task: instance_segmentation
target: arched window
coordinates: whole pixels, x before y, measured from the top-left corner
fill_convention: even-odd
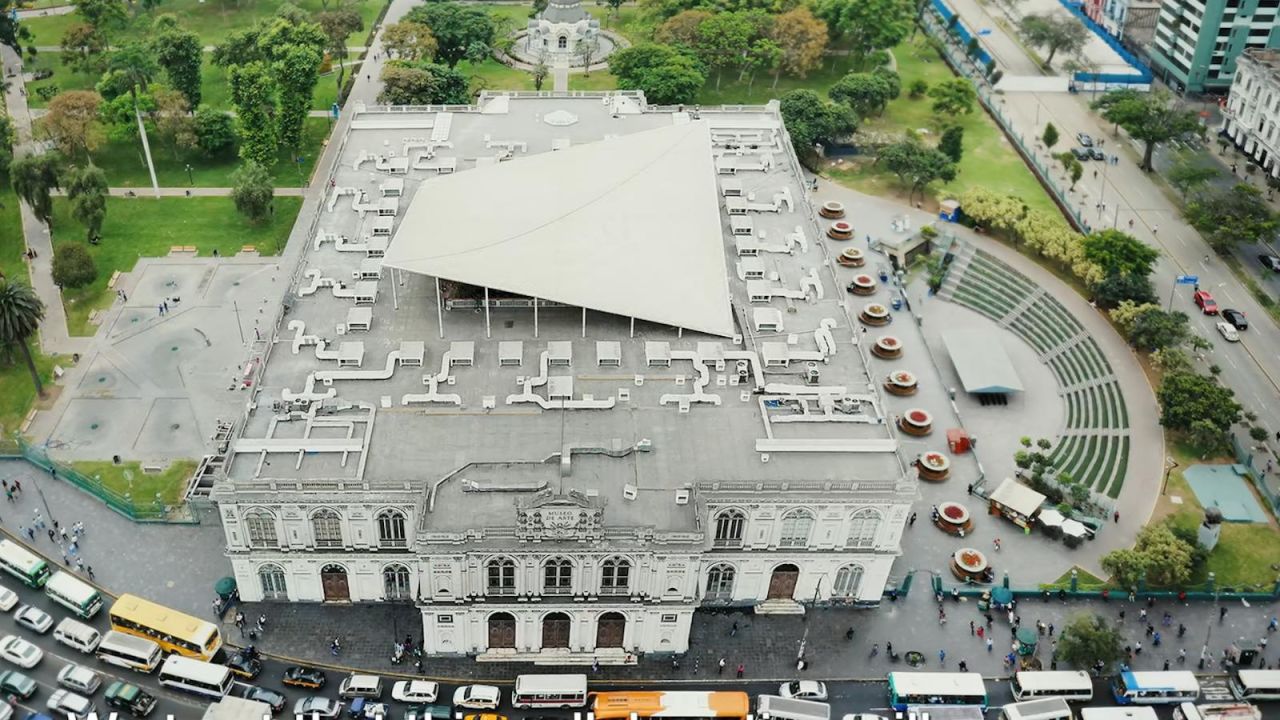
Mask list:
[[[732,565],[725,564],[719,564],[711,567],[708,571],[706,590],[706,600],[728,600],[732,598],[736,572]]]
[[[279,546],[275,516],[266,510],[254,509],[245,513],[244,520],[249,546],[253,548],[273,548]]]
[[[713,547],[738,547],[742,545],[746,519],[745,514],[735,509],[729,509],[718,513],[715,518],[715,523]]]
[[[849,565],[840,568],[836,574],[832,589],[832,597],[837,598],[843,598],[852,599],[857,597],[864,572],[863,566],[857,565]]]
[[[508,558],[496,558],[488,561],[486,565],[486,595],[516,595],[516,563]]]
[[[779,543],[779,547],[807,547],[814,522],[814,515],[806,509],[795,509],[783,516]]]
[[[558,39],[558,49],[562,50],[567,49],[568,45],[568,38],[565,36],[560,36]]]
[[[383,599],[388,600],[411,600],[413,596],[411,587],[410,572],[406,566],[399,564],[393,564],[385,567],[382,573],[384,588]]]
[[[258,576],[262,591],[263,599],[270,600],[287,600],[287,586],[285,573],[280,566],[273,564],[262,565],[258,570]]]
[[[573,567],[570,560],[563,558],[554,558],[547,561],[544,567],[544,594],[553,595],[566,595],[572,593],[572,573]]]
[[[311,520],[312,524],[314,545],[318,547],[342,547],[342,540],[341,521],[339,515],[334,510],[325,508],[314,513]]]
[[[632,566],[629,560],[622,558],[608,558],[601,566],[601,582],[600,593],[607,595],[617,595],[629,593],[630,575]]]
[[[389,509],[381,512],[376,516],[378,533],[379,545],[385,548],[407,548],[406,524],[405,515],[400,511]]]
[[[852,516],[847,546],[854,548],[866,548],[873,547],[881,522],[881,516],[879,512],[870,508],[866,508],[856,511]]]

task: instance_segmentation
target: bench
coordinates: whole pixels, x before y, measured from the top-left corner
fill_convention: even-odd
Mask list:
[[[256,245],[244,245],[240,250],[241,253],[257,253]]]
[[[117,270],[113,272],[111,276],[107,285],[108,289],[115,289],[116,286],[121,276],[121,272]]]

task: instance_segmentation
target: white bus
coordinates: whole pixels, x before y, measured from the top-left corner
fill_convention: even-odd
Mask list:
[[[191,693],[221,699],[230,690],[233,680],[231,670],[227,666],[208,663],[183,657],[175,654],[168,657],[162,665],[158,676],[160,684]]]
[[[157,643],[146,639],[118,632],[113,630],[106,633],[98,645],[96,651],[97,657],[104,662],[150,674],[159,665],[161,658],[161,650]]]
[[[1280,670],[1256,670],[1242,669],[1233,672],[1229,680],[1230,688],[1237,699],[1245,701],[1270,700],[1280,700]]]
[[[1089,675],[1082,671],[1021,671],[1015,673],[1011,682],[1011,689],[1015,699],[1019,701],[1045,697],[1059,697],[1071,701],[1087,702],[1093,699],[1093,682]]]
[[[64,606],[83,619],[90,619],[99,612],[103,605],[101,594],[94,588],[65,571],[58,570],[52,576],[45,585],[45,594],[55,602]]]
[[[1245,703],[1233,704],[1229,703],[1196,705],[1187,701],[1174,709],[1173,716],[1174,720],[1262,720],[1262,713],[1256,706]]]
[[[1063,698],[1041,698],[1005,705],[1002,709],[998,720],[1074,720],[1074,715],[1071,708]]]
[[[1080,720],[1160,720],[1155,710],[1149,707],[1108,707],[1106,708],[1082,708],[1080,714]]]
[[[975,672],[961,673],[935,672],[889,672],[888,677],[890,704],[895,710],[906,711],[909,706],[924,705],[971,705],[987,708],[987,695],[981,674]]]
[[[580,708],[585,706],[587,701],[587,676],[583,674],[530,674],[517,676],[512,696],[512,705],[517,708]]]
[[[46,583],[51,573],[50,567],[45,560],[30,552],[20,545],[7,539],[0,539],[0,567],[33,588],[39,588]]]
[[[1125,670],[1118,674],[1112,682],[1112,693],[1116,702],[1122,705],[1139,704],[1175,704],[1188,701],[1194,701],[1199,697],[1200,687],[1195,675],[1189,671],[1170,671],[1136,672]]]

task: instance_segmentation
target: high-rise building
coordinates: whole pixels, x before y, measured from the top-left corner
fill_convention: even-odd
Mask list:
[[[1241,54],[1228,100],[1224,107],[1224,119],[1223,132],[1235,142],[1236,147],[1273,177],[1280,178],[1280,51],[1250,49]]]
[[[1177,90],[1190,93],[1225,92],[1230,86],[1236,70],[1236,60],[1244,50],[1251,48],[1280,48],[1280,23],[1276,23],[1280,0],[1165,0],[1161,8],[1150,52],[1154,72]]]

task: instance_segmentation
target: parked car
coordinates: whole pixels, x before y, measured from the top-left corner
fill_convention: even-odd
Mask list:
[[[43,656],[43,651],[35,645],[15,635],[7,635],[0,639],[0,656],[9,662],[25,669],[33,668],[40,662]]]
[[[462,686],[455,690],[452,701],[454,706],[470,709],[493,710],[497,708],[500,703],[500,690],[495,686],[477,684]]]
[[[1105,153],[1100,149],[1096,147],[1091,147],[1089,150],[1090,159],[1098,161],[1105,161],[1107,157]]]
[[[325,720],[334,720],[341,714],[342,704],[336,700],[315,696],[299,699],[294,705],[294,715],[305,718],[321,718]]]
[[[14,614],[14,619],[16,623],[39,634],[43,634],[49,631],[53,624],[53,618],[47,613],[30,605],[21,605]]]
[[[6,587],[0,585],[0,611],[7,612],[11,611],[17,604],[19,599],[17,594]]]
[[[318,689],[324,686],[326,682],[326,677],[323,672],[317,669],[303,666],[292,666],[285,669],[281,682],[285,685],[314,689]]]
[[[391,695],[393,700],[413,704],[427,704],[434,703],[438,696],[439,686],[436,682],[421,680],[413,680],[409,681],[398,681],[394,683]]]
[[[1200,290],[1193,293],[1193,300],[1197,306],[1201,309],[1203,314],[1208,315],[1214,315],[1218,314],[1218,307],[1216,302],[1212,296],[1208,291]]]
[[[236,675],[242,678],[248,679],[252,679],[258,676],[262,669],[261,661],[251,656],[244,652],[241,652],[229,657],[226,662],[226,666]]]
[[[1280,257],[1274,255],[1262,254],[1257,256],[1262,265],[1266,268],[1274,272],[1280,272]]]
[[[31,678],[20,672],[11,670],[0,673],[0,694],[15,695],[23,699],[28,699],[34,695],[37,689],[37,684]]]
[[[1232,325],[1237,330],[1242,331],[1248,329],[1248,322],[1244,313],[1238,310],[1229,308],[1222,309],[1220,314],[1222,318]]]
[[[156,698],[135,685],[116,680],[110,684],[105,691],[104,698],[107,705],[113,709],[122,710],[137,718],[144,718],[154,710],[156,703]]]
[[[1234,326],[1227,322],[1224,321],[1216,323],[1216,328],[1223,338],[1229,342],[1238,342],[1240,338],[1238,332]]]
[[[73,663],[67,663],[59,672],[57,678],[58,684],[69,689],[86,696],[92,696],[101,685],[101,677],[95,670]]]
[[[229,692],[231,696],[265,703],[271,707],[273,714],[282,711],[288,702],[283,694],[270,689],[244,683],[235,682]]]
[[[451,720],[453,716],[452,708],[448,705],[440,704],[433,704],[422,706],[411,706],[404,711],[403,720]]]
[[[1077,142],[1082,146],[1086,148],[1091,148],[1095,143],[1089,134],[1081,132],[1076,135]]]
[[[46,708],[56,714],[63,715],[69,718],[85,718],[95,711],[94,705],[89,699],[69,690],[60,689],[54,691],[46,702]]]
[[[1087,161],[1091,159],[1091,153],[1088,148],[1080,147],[1075,147],[1070,150],[1077,160],[1082,161]]]
[[[828,693],[825,683],[818,681],[806,681],[798,680],[784,683],[780,686],[779,693],[782,697],[807,700],[823,701],[827,699]]]

